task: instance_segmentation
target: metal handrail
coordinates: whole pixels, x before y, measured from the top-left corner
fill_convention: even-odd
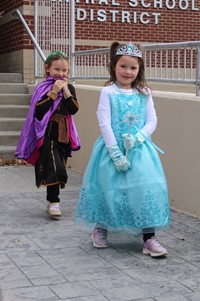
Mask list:
[[[46,59],[46,58],[42,50],[36,40],[34,36],[29,28],[20,11],[18,9],[13,12],[13,15],[19,18],[24,26],[24,27],[29,35],[34,45],[38,52],[38,53],[43,61],[47,60]]]
[[[200,41],[188,41],[190,42],[170,43],[148,44],[141,45],[144,53],[145,67],[149,74],[146,77],[148,81],[156,82],[167,82],[176,83],[195,84],[196,88],[196,95],[200,97]],[[100,49],[96,49],[84,51],[77,51],[71,54],[76,61],[75,66],[77,71],[71,76],[75,79],[107,79],[109,75],[106,73],[109,57],[109,48]],[[196,62],[194,59],[194,49],[196,56]],[[181,61],[181,52],[183,52],[183,58]],[[171,71],[171,75],[167,74]],[[193,74],[196,69],[195,75]],[[177,73],[175,77],[175,72]]]

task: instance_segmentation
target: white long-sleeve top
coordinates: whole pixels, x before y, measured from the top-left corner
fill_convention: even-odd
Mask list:
[[[104,139],[106,147],[110,147],[113,145],[117,144],[117,143],[111,124],[111,110],[109,94],[112,93],[119,93],[114,84],[111,85],[106,87],[105,87],[101,90],[98,108],[96,114],[97,112],[97,116],[100,130]],[[141,130],[149,137],[152,135],[156,128],[157,124],[157,117],[151,92],[149,89],[149,94],[147,99],[145,124],[144,126]],[[132,94],[134,90],[130,89],[121,89],[121,91],[125,94]],[[136,89],[134,93],[137,93]]]

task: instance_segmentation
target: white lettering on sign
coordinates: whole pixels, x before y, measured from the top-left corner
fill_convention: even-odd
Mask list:
[[[151,3],[150,5],[150,1],[146,0],[148,1],[142,0],[141,1],[141,3],[144,8],[146,8],[150,7]]]
[[[98,15],[97,20],[100,22],[105,22],[106,20],[106,11],[104,10],[98,10],[97,13],[97,17]]]
[[[103,4],[108,5],[108,0],[103,0],[98,2],[100,3],[98,4]]]
[[[189,2],[186,0],[180,0],[179,3],[179,5],[180,9],[185,10],[187,10],[189,6]]]
[[[130,7],[137,7],[138,5],[138,1],[136,0],[130,0],[128,4],[129,4]]]
[[[84,3],[90,5],[87,9],[79,7],[76,8],[76,21],[83,21],[87,19],[91,21],[105,22],[111,19],[112,23],[118,22],[125,23],[133,23],[135,24],[139,22],[145,25],[153,22],[155,25],[159,24],[159,19],[161,16],[163,9],[174,10],[174,9],[182,11],[199,11],[199,7],[195,4],[199,1],[197,0],[75,0],[75,2],[81,5],[84,1]],[[128,6],[131,10],[124,10],[122,7],[125,1]],[[92,9],[93,4],[97,7],[97,5],[101,5],[100,9]],[[133,11],[134,8],[140,8],[140,11]],[[60,1],[64,1],[64,0],[50,0],[53,2]],[[108,5],[113,7],[113,9],[108,10]],[[66,3],[71,0],[65,0]],[[145,10],[152,9],[149,11]],[[102,9],[105,7],[107,9]],[[141,9],[143,7],[144,11]],[[117,10],[114,9],[117,7]]]
[[[86,4],[94,4],[94,0],[86,0]]]
[[[100,4],[98,5],[102,4],[115,6],[119,6],[121,4],[118,1],[114,0],[97,0],[99,1],[95,0],[85,0],[85,4],[98,4],[96,5]],[[51,0],[52,2],[61,1],[61,2],[64,1],[68,3],[71,1],[69,0]],[[75,0],[75,3],[80,3],[84,1],[79,0]]]
[[[91,9],[90,18],[91,21],[94,21],[94,13],[93,9]]]
[[[119,12],[114,10],[110,10],[110,12],[112,16],[112,22],[116,22],[116,14],[120,13]]]
[[[144,24],[148,24],[149,22],[149,15],[150,17],[149,13],[147,13],[143,12],[142,14],[141,12],[140,19],[141,23]]]
[[[143,13],[125,11],[109,10],[110,11],[104,10],[97,10],[97,12],[94,12],[96,11],[92,9],[88,10],[79,8],[78,10],[77,8],[77,15],[76,17],[78,21],[85,21],[88,17],[90,21],[94,21],[95,19],[100,22],[105,22],[109,19],[111,18],[111,21],[114,23],[118,22],[127,23],[132,23],[137,24],[135,23],[139,22],[143,24],[147,24],[151,22],[152,21],[156,24],[158,24],[159,20],[160,13],[155,13],[141,12]]]
[[[174,9],[176,5],[176,0],[166,0],[166,7],[169,9]]]
[[[118,6],[121,4],[119,3],[118,3],[114,0],[111,1],[113,2],[106,0],[100,0],[98,1],[99,3],[97,4],[102,4],[109,5],[110,4],[114,6]]]
[[[77,14],[76,18],[77,16],[77,20],[82,21],[84,21],[86,19],[87,15],[86,10],[84,9],[78,8],[76,12]]]
[[[182,10],[190,9],[188,8],[191,7],[191,10],[200,10],[196,7],[195,6],[195,1],[197,0],[152,0],[154,1],[148,0],[128,0],[128,5],[131,7],[136,7],[140,5],[145,8],[153,7],[156,8],[161,8],[165,7],[171,9],[177,7]]]
[[[159,21],[158,17],[162,14],[159,13],[152,13],[152,16],[156,17],[154,18],[154,22],[156,26],[157,25]]]
[[[154,0],[154,8],[162,8],[163,7],[162,0]]]
[[[126,11],[122,11],[122,23],[130,23],[130,12]]]
[[[192,0],[192,10],[199,10],[199,9],[195,7],[195,0]]]

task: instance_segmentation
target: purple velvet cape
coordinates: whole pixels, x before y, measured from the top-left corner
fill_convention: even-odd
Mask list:
[[[32,96],[29,111],[26,120],[23,126],[19,140],[16,149],[15,154],[18,158],[23,159],[34,166],[40,155],[39,150],[43,143],[46,130],[49,120],[52,115],[56,110],[62,98],[62,93],[60,92],[57,98],[47,113],[46,113],[41,121],[39,121],[34,117],[35,113],[36,103],[42,99],[52,87],[55,81],[54,77],[48,76],[45,81],[38,84],[35,89]],[[68,131],[70,142],[70,151],[69,156],[71,156],[71,151],[75,151],[80,149],[80,141],[72,116],[69,114],[67,114],[68,126]]]

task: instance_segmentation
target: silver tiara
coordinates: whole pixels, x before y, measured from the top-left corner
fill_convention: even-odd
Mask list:
[[[132,44],[127,44],[122,46],[117,49],[116,55],[127,55],[131,56],[138,57],[142,58],[142,52],[137,48],[138,47]]]

